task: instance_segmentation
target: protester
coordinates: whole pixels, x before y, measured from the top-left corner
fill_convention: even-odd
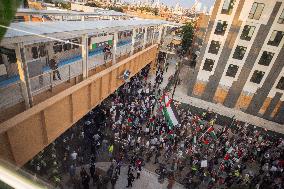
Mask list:
[[[110,55],[111,57],[111,49],[110,45],[107,44],[104,48],[103,50],[104,54],[104,60],[106,61],[107,60]]]
[[[50,60],[49,61],[49,66],[53,71],[52,70],[53,74],[53,80],[57,80],[56,77],[57,74],[58,79],[61,80],[61,78],[60,74],[58,70],[58,66],[57,57],[55,56]]]
[[[103,160],[110,160],[111,164],[107,174],[113,187],[119,178],[127,175],[128,187],[131,187],[135,179],[134,175],[136,170],[136,179],[143,178],[142,167],[146,164],[151,165],[156,173],[160,174],[160,178],[169,178],[168,188],[174,188],[175,181],[182,183],[188,188],[253,188],[278,189],[283,188],[284,142],[283,137],[267,131],[233,119],[229,120],[222,127],[219,123],[222,118],[212,111],[208,110],[197,111],[188,105],[182,104],[170,99],[166,104],[166,96],[170,96],[162,88],[159,92],[159,87],[163,81],[164,68],[159,64],[153,84],[149,82],[149,67],[145,68],[121,87],[103,103],[84,117],[76,131],[71,129],[67,131],[56,145],[65,153],[69,154],[70,165],[76,163],[76,167],[84,163],[91,165],[90,174],[97,186],[102,187],[104,183],[103,175],[93,171],[98,167],[89,162],[97,162],[99,158]],[[173,125],[167,116],[165,110],[171,107],[177,117],[177,124]],[[122,164],[128,166],[127,174],[120,171]],[[35,160],[34,165],[41,164]],[[82,175],[82,183],[85,174]],[[89,182],[85,181],[86,187]]]

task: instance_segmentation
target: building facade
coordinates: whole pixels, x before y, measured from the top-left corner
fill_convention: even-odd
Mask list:
[[[222,104],[227,107],[238,109],[247,113],[254,115],[282,124],[284,123],[284,63],[283,59],[284,51],[283,47],[284,41],[284,0],[274,0],[270,1],[262,0],[216,0],[210,19],[208,23],[207,32],[202,44],[195,69],[190,75],[190,80],[188,90],[188,95],[200,98],[206,101]]]

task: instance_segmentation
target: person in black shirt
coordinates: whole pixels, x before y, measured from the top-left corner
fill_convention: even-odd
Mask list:
[[[55,75],[55,73],[60,81],[61,79],[61,78],[60,74],[58,70],[58,62],[56,61],[57,57],[55,56],[50,60],[49,61],[49,66],[53,71],[53,80],[57,80]]]

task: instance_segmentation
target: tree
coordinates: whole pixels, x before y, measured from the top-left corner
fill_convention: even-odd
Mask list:
[[[89,2],[85,4],[85,6],[96,7],[101,7],[95,2]]]
[[[154,8],[153,11],[154,15],[156,15],[157,16],[159,12],[159,9],[158,8]]]
[[[111,6],[107,8],[109,8],[109,10],[113,10],[119,12],[123,12],[123,8],[115,6]]]
[[[72,10],[71,9],[71,3],[69,2],[65,3],[60,3],[61,7],[64,9]]]
[[[194,33],[194,24],[190,22],[186,23],[183,27],[182,25],[181,35],[182,33],[182,40],[181,45],[182,55],[185,55],[189,50],[189,49],[192,45]]]
[[[21,3],[24,3],[24,5],[27,5],[27,0],[23,1],[19,0],[0,0],[0,25],[9,26],[10,23],[14,17],[15,14],[18,7]],[[0,40],[4,35],[6,31],[6,29],[2,27],[0,27]]]

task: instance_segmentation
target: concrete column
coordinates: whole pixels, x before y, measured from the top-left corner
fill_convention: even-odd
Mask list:
[[[133,55],[134,53],[135,48],[134,50],[135,46],[134,48],[135,43],[136,33],[136,28],[134,28],[132,32],[133,36],[132,34],[132,40],[131,53],[129,54]]]
[[[154,26],[154,30],[152,30],[152,34],[151,43],[153,46],[155,34],[156,30]]]
[[[116,58],[117,46],[118,36],[118,32],[116,32],[114,33],[113,44],[113,53],[112,51],[113,56],[112,59],[113,57],[112,63],[113,65],[116,64]]]
[[[18,45],[17,43],[16,49],[15,49],[17,61],[18,71],[20,79],[20,84],[22,95],[22,96],[24,99],[26,109],[30,108],[33,104],[33,100],[31,91],[29,78],[28,67],[26,63],[25,50],[23,43],[19,43]]]
[[[160,26],[159,29],[159,34],[157,42],[159,45],[161,42],[162,36],[163,26]]]
[[[144,27],[145,30],[144,35],[143,45],[142,49],[145,49],[147,41],[147,27]]]
[[[87,34],[83,34],[82,39],[82,46],[83,44],[82,49],[82,69],[83,79],[86,79],[88,76],[88,48],[89,50],[88,43],[88,36]]]

